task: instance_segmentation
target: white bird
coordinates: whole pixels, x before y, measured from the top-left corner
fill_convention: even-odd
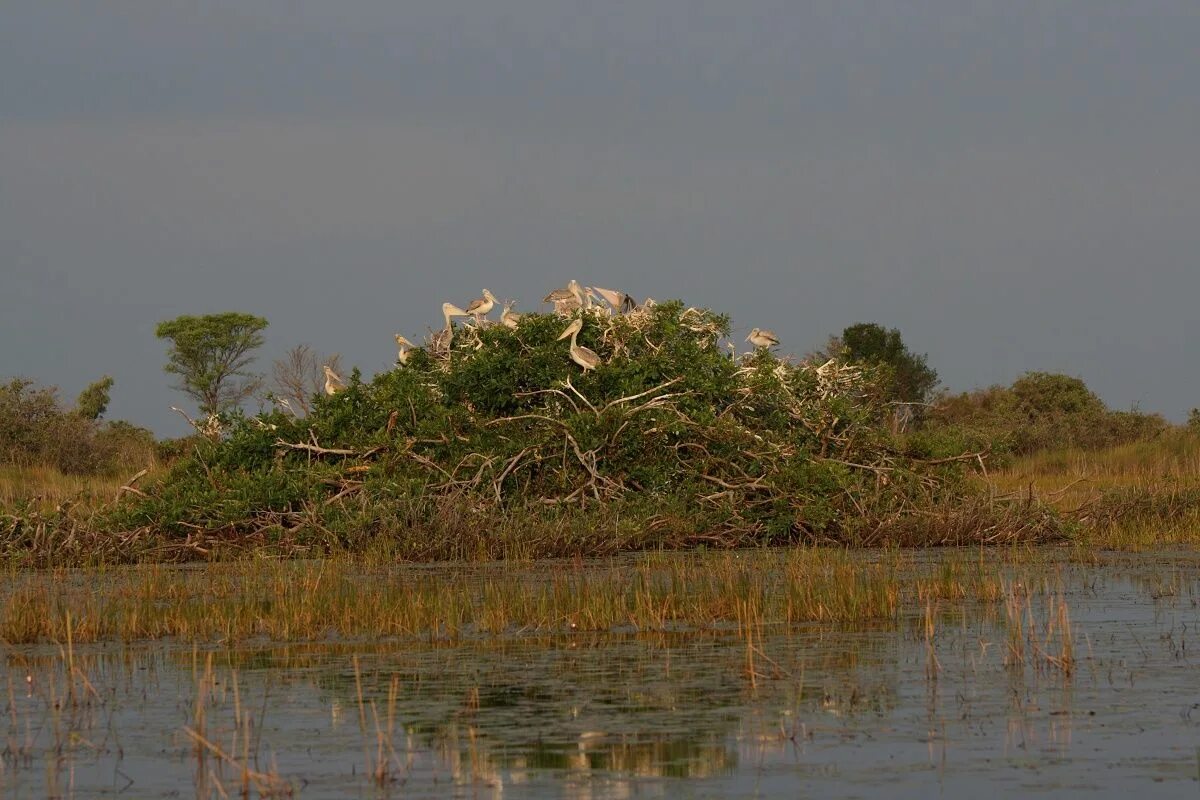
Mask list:
[[[636,302],[627,294],[620,291],[595,287],[588,287],[595,293],[604,300],[618,313],[624,314],[631,312],[636,309]]]
[[[585,305],[585,294],[577,280],[571,279],[566,287],[553,290],[544,298],[543,302],[549,302],[554,304],[555,312],[561,314],[568,314],[572,311],[581,308]]]
[[[603,363],[597,353],[588,348],[578,345],[577,337],[582,327],[583,322],[582,318],[577,318],[568,326],[558,338],[559,342],[569,336],[571,340],[570,351],[570,357],[586,371],[595,369]]]
[[[486,316],[494,307],[496,299],[489,289],[482,289],[483,298],[472,300],[466,309],[467,314],[474,316],[477,325],[482,324],[482,318]]]
[[[777,346],[780,342],[776,334],[772,331],[760,329],[756,327],[751,330],[750,334],[746,337],[746,341],[748,341],[757,347],[766,348]]]
[[[345,381],[338,375],[327,365],[323,365],[323,369],[325,377],[324,391],[327,395],[331,396],[344,389],[345,389]]]
[[[512,311],[512,302],[506,302],[503,307],[500,319],[501,323],[506,327],[512,329],[516,329],[523,316],[523,314]]]
[[[408,340],[402,334],[395,334],[395,338],[398,348],[398,362],[402,365],[406,365],[410,351],[417,346]]]
[[[445,324],[445,329],[449,331],[453,328],[451,321],[452,317],[470,317],[472,314],[449,302],[444,302],[442,308]]]

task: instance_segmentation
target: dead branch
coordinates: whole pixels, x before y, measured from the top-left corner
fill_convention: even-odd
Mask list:
[[[294,443],[287,442],[282,439],[277,439],[275,443],[276,447],[286,448],[310,453],[318,455],[335,455],[346,456],[365,457],[370,454],[376,452],[378,448],[368,451],[361,452],[349,449],[335,448],[326,448],[318,446],[314,444]]]

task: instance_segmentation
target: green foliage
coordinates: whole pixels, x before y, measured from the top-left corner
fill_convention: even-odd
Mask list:
[[[178,376],[180,381],[176,387],[196,401],[202,413],[212,415],[230,410],[252,395],[262,381],[246,369],[254,360],[253,352],[265,342],[262,332],[268,325],[267,319],[243,313],[226,312],[201,316],[183,316],[159,323],[156,329],[156,337],[171,340],[165,371]]]
[[[637,519],[637,546],[690,543],[733,544],[780,542],[833,537],[866,508],[881,517],[906,513],[918,496],[962,489],[957,466],[927,467],[892,448],[883,381],[892,379],[886,365],[795,365],[762,350],[735,360],[719,343],[729,332],[728,317],[673,301],[612,318],[592,309],[575,313],[583,321],[578,343],[600,355],[602,366],[586,373],[569,357],[569,342],[558,340],[570,320],[554,315],[526,314],[518,328],[459,326],[446,352],[415,349],[406,364],[365,381],[355,372],[336,396],[317,396],[307,416],[229,414],[221,441],[200,443],[148,496],[128,498],[111,523],[118,527],[154,526],[183,535],[311,537],[343,546],[377,534],[411,540],[415,529],[434,537],[419,551],[427,557],[462,556],[463,547],[494,556],[510,525],[581,528],[583,538],[539,545],[539,554],[568,552],[589,536],[591,552],[606,551],[587,530],[586,519]]]
[[[853,362],[875,364],[887,367],[890,373],[886,382],[891,400],[908,403],[922,403],[927,401],[938,382],[938,374],[927,364],[927,356],[914,354],[904,343],[899,330],[895,328],[889,329],[875,323],[859,323],[845,328],[840,338],[841,356]]]
[[[1058,374],[1030,372],[1017,379],[1010,387],[994,387],[942,398],[929,416],[924,437],[956,437],[973,445],[972,449],[989,449],[998,454],[1024,455],[1048,449],[1071,448],[1096,449],[1158,437],[1169,426],[1161,416],[1133,411],[1112,411],[1078,378]]]
[[[51,465],[68,474],[98,474],[140,469],[156,461],[154,438],[150,432],[121,421],[101,423],[90,412],[102,412],[111,378],[106,378],[86,389],[73,411],[62,408],[54,387],[39,387],[27,379],[15,378],[0,387],[0,463],[22,466]]]
[[[99,420],[106,411],[109,402],[111,389],[114,384],[114,379],[110,376],[105,375],[99,380],[89,385],[77,398],[75,410],[78,415],[87,420]]]

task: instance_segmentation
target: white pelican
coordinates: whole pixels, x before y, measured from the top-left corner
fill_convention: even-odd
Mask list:
[[[402,365],[406,365],[408,359],[410,350],[417,346],[400,334],[395,334],[395,338],[398,348],[398,362]]]
[[[748,341],[757,347],[766,348],[777,346],[780,342],[776,334],[772,331],[760,329],[756,327],[751,330],[750,334],[746,337],[746,341]]]
[[[628,294],[616,290],[606,289],[598,287],[588,287],[595,293],[609,304],[615,312],[623,314],[631,312],[636,309],[636,302]]]
[[[325,377],[324,391],[327,395],[331,396],[344,389],[345,389],[345,381],[338,375],[327,365],[323,365],[323,369]]]
[[[570,351],[570,357],[586,371],[596,369],[602,362],[598,354],[588,348],[578,345],[577,336],[581,329],[583,322],[582,318],[577,318],[568,326],[558,338],[559,342],[569,336],[571,340]]]
[[[483,299],[473,299],[466,309],[466,312],[474,317],[477,325],[482,324],[482,320],[494,307],[496,299],[489,289],[482,289]]]
[[[452,325],[451,321],[452,317],[469,317],[473,315],[449,302],[444,302],[442,308],[445,324],[445,330],[452,330]]]
[[[523,315],[512,310],[513,303],[507,301],[503,306],[503,310],[500,319],[501,323],[506,327],[512,329],[516,329]]]
[[[586,296],[577,280],[571,279],[566,287],[553,290],[544,298],[543,302],[549,302],[554,304],[555,312],[561,314],[566,314],[584,306]]]

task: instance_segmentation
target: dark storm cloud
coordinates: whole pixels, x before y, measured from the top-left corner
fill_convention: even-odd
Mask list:
[[[898,325],[955,388],[1010,379],[1025,369],[1058,369],[1083,376],[1116,406],[1134,403],[1179,417],[1200,401],[1185,330],[1194,325],[1200,209],[1200,106],[1190,99],[1199,74],[1200,7],[1193,3],[679,3],[443,2],[420,5],[388,2],[116,3],[67,10],[40,3],[0,11],[0,294],[1,374],[23,373],[75,390],[104,371],[118,377],[112,412],[170,430],[172,402],[153,323],[178,313],[241,309],[267,315],[272,352],[304,340],[373,371],[389,363],[391,332],[421,333],[444,298],[464,302],[485,285],[528,306],[569,276],[730,310],[739,326],[768,323],[801,353],[850,322],[866,319]]]

